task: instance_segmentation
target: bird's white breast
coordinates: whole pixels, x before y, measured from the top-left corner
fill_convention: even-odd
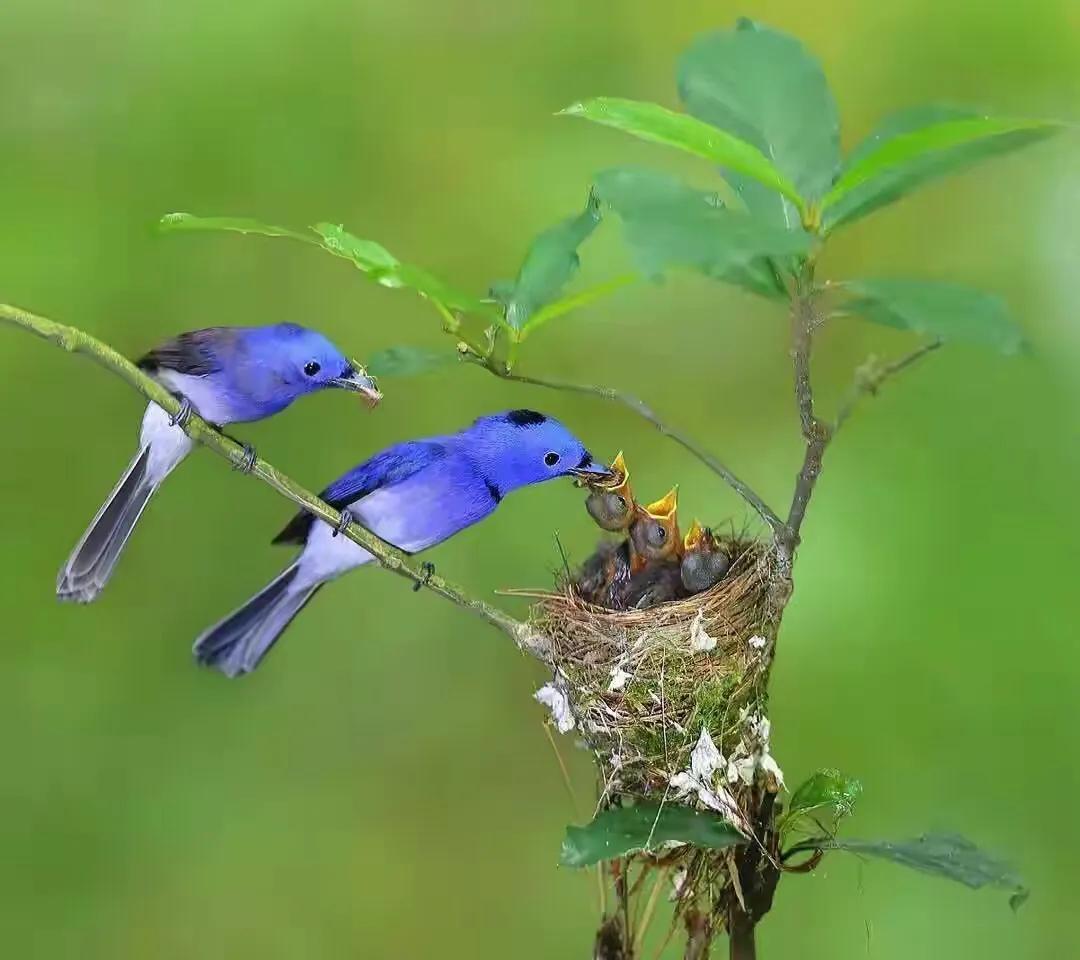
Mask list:
[[[155,373],[155,378],[172,392],[179,393],[187,397],[203,419],[214,424],[228,424],[233,418],[228,403],[228,397],[222,392],[221,385],[212,378],[179,373],[173,370],[161,369]]]
[[[374,492],[347,509],[359,522],[384,540],[409,553],[416,553],[434,545],[473,521],[475,516],[464,516],[464,504],[452,497],[448,499],[445,481],[433,470],[430,475],[422,474],[400,484]],[[334,535],[334,529],[318,519],[313,525],[300,560],[300,576],[305,585],[332,579],[373,559],[370,553],[346,537]],[[460,518],[453,515],[459,508],[463,513]]]

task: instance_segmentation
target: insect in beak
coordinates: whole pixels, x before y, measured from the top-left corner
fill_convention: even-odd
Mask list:
[[[334,378],[331,383],[337,387],[359,393],[372,408],[376,406],[382,398],[383,394],[379,391],[375,379],[367,373],[361,365],[353,363],[342,376]]]

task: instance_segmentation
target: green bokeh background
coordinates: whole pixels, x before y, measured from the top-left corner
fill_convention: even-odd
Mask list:
[[[372,569],[326,590],[257,675],[233,684],[193,666],[188,645],[199,630],[264,582],[285,560],[267,541],[291,510],[270,491],[200,454],[177,473],[140,528],[109,592],[90,609],[56,604],[54,572],[132,452],[141,404],[122,383],[10,328],[0,330],[3,550],[0,554],[0,935],[5,956],[56,958],[586,957],[596,920],[589,877],[555,867],[563,824],[575,818],[531,696],[543,675],[500,635],[435,597]],[[475,291],[514,271],[531,234],[582,205],[590,173],[610,163],[645,162],[709,179],[707,168],[552,112],[590,93],[673,101],[673,59],[694,34],[747,13],[801,36],[825,63],[851,144],[885,111],[930,99],[985,105],[1002,113],[1073,118],[1080,93],[1080,6],[1069,0],[1018,5],[950,2],[589,3],[273,0],[238,2],[7,0],[0,13],[0,298],[84,327],[133,355],[167,334],[202,325],[293,320],[319,327],[360,356],[396,343],[453,348],[422,301],[369,284],[345,263],[280,239],[154,234],[164,211],[250,215],[296,225],[330,218]],[[1019,864],[1035,894],[1016,917],[997,893],[978,893],[882,864],[832,857],[812,876],[786,879],[758,940],[763,958],[1061,957],[1075,950],[1075,875],[1080,829],[1067,807],[1079,786],[1077,516],[1080,323],[1075,311],[1080,201],[1076,135],[1071,135],[935,186],[836,237],[822,271],[831,276],[914,274],[979,284],[1007,296],[1035,346],[1035,357],[1013,361],[959,347],[935,356],[860,412],[831,452],[808,522],[773,682],[774,749],[791,782],[826,764],[862,777],[866,790],[851,833],[895,836],[956,828]],[[688,277],[635,289],[543,328],[525,348],[523,370],[632,388],[709,445],[776,504],[786,502],[799,455],[782,314],[737,292]],[[453,369],[415,380],[386,380],[387,402],[371,416],[340,396],[318,396],[242,433],[279,466],[315,488],[384,444],[450,430],[489,410],[533,405],[565,419],[601,454],[625,448],[640,493],[658,495],[678,480],[685,514],[742,522],[743,505],[702,468],[623,409]],[[548,584],[559,559],[552,532],[578,557],[595,538],[576,491],[563,482],[512,496],[494,517],[431,553],[443,573],[477,591]],[[824,336],[817,369],[824,404],[833,403],[866,353],[903,350],[905,337],[842,320]],[[611,226],[588,248],[584,276],[602,278],[622,263]],[[588,805],[590,769],[565,739],[578,795]]]

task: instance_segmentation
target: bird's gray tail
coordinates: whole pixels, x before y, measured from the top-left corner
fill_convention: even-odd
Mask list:
[[[143,511],[160,484],[148,477],[149,445],[139,451],[91,523],[57,576],[57,595],[60,600],[88,603],[97,598],[111,577],[123,549]]]
[[[314,595],[322,584],[298,589],[292,586],[299,566],[294,563],[244,605],[201,635],[194,644],[193,652],[198,662],[215,668],[230,677],[251,672],[263,659],[293,619]]]

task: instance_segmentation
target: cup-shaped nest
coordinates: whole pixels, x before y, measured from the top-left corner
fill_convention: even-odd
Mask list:
[[[564,690],[579,733],[605,770],[606,793],[655,798],[668,792],[673,776],[690,766],[691,754],[704,729],[725,759],[742,763],[743,786],[749,787],[759,772],[753,765],[767,749],[768,721],[764,722],[764,748],[760,736],[765,713],[766,682],[778,620],[778,574],[773,549],[758,541],[733,536],[720,542],[734,562],[724,579],[705,592],[642,610],[613,611],[584,602],[569,583],[560,593],[544,596],[533,608],[533,623],[550,638],[557,683]]]

